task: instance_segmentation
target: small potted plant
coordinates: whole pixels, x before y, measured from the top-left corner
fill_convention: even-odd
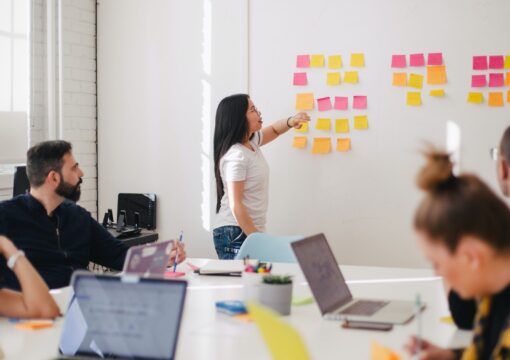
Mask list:
[[[265,275],[262,279],[262,283],[259,292],[259,302],[264,305],[274,310],[282,315],[289,315],[291,310],[292,290],[292,276],[286,275]]]

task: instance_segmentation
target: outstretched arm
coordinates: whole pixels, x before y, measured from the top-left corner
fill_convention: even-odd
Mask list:
[[[291,128],[295,128],[299,129],[302,125],[310,120],[308,114],[303,112],[299,113],[286,119],[283,119],[276,122],[267,127],[263,128],[262,131],[263,134],[261,146],[266,144],[272,141],[282,134],[286,132]]]

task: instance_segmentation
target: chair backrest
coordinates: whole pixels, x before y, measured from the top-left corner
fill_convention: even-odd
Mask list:
[[[30,186],[26,171],[26,166],[16,166],[16,170],[14,174],[13,189],[13,197],[14,197],[21,194],[25,194],[30,188]]]
[[[294,241],[303,239],[303,236],[296,235],[290,236],[280,236],[257,232],[249,235],[245,240],[235,258],[236,259],[242,259],[248,255],[252,259],[257,259],[261,261],[273,262],[294,263],[297,261],[290,245]]]

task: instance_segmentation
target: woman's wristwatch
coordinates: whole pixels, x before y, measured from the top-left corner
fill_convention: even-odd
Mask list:
[[[7,265],[10,270],[13,270],[16,263],[19,258],[20,257],[25,255],[25,254],[22,250],[18,250],[17,252],[10,256],[8,260],[7,261]]]

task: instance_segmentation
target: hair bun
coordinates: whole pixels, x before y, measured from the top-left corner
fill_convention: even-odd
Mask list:
[[[418,174],[416,181],[419,188],[425,191],[433,191],[453,178],[453,164],[450,159],[450,155],[448,153],[434,149],[430,149],[424,152],[424,155],[427,161]]]

